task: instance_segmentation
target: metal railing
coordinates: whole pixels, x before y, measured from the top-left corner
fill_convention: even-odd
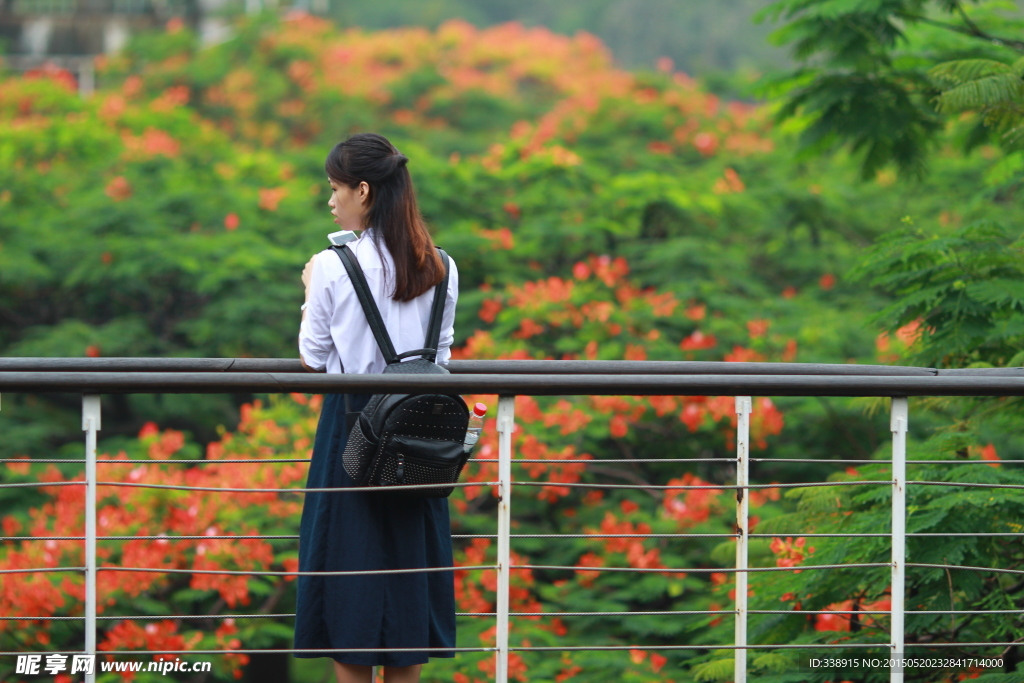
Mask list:
[[[892,527],[888,533],[800,534],[805,537],[892,538],[891,562],[800,566],[801,570],[890,567],[891,607],[889,611],[804,610],[801,614],[887,614],[891,617],[889,655],[904,654],[904,615],[997,613],[963,610],[907,611],[904,600],[907,567],[978,570],[1024,574],[1015,570],[905,562],[905,538],[955,534],[906,533],[906,486],[984,486],[994,488],[1024,488],[1019,486],[906,480],[906,438],[909,415],[907,396],[1024,396],[1024,369],[948,370],[903,367],[808,364],[612,361],[451,361],[451,375],[329,375],[302,373],[298,361],[278,359],[72,359],[4,358],[0,360],[0,392],[81,392],[85,442],[85,480],[58,484],[86,486],[85,536],[50,537],[46,540],[85,540],[85,566],[7,570],[3,572],[72,571],[85,573],[85,615],[81,617],[44,617],[49,620],[85,620],[85,654],[96,654],[97,623],[104,619],[153,619],[158,617],[97,616],[96,576],[99,571],[165,572],[284,576],[452,571],[449,567],[418,569],[324,572],[97,567],[96,547],[99,540],[169,538],[165,536],[96,536],[96,486],[130,486],[223,492],[341,492],[364,489],[330,488],[239,489],[98,481],[97,464],[147,462],[151,460],[97,461],[97,433],[101,430],[100,393],[224,393],[425,392],[498,394],[498,481],[456,485],[498,487],[497,534],[483,536],[497,540],[497,564],[454,568],[498,570],[496,611],[458,615],[496,618],[495,647],[434,648],[448,652],[495,652],[497,682],[507,683],[509,653],[515,651],[632,650],[642,645],[510,647],[509,618],[614,615],[736,615],[734,645],[657,645],[657,650],[735,650],[735,683],[746,682],[748,650],[798,648],[878,648],[878,643],[750,644],[746,633],[749,614],[790,614],[791,610],[749,610],[747,580],[753,572],[792,571],[791,567],[749,567],[749,539],[779,536],[749,533],[749,491],[754,489],[887,484],[892,490]],[[735,568],[619,567],[512,565],[510,544],[513,538],[567,538],[559,534],[511,534],[511,494],[514,487],[545,486],[543,482],[513,481],[512,439],[515,395],[575,395],[736,395],[736,458],[712,460],[736,464],[736,485],[679,485],[562,483],[558,486],[604,489],[688,490],[737,490],[736,531],[731,534],[585,534],[587,538],[719,537],[737,539]],[[868,462],[892,464],[892,479],[881,481],[816,482],[792,484],[752,484],[749,479],[750,462],[782,461],[750,458],[751,395],[824,396],[871,396],[891,398],[892,460]],[[511,569],[575,570],[600,572],[735,573],[735,607],[731,609],[654,612],[510,612],[509,601]],[[235,650],[129,651],[135,654],[213,654],[268,652],[346,652],[350,650]],[[927,647],[970,646],[1011,646],[1019,643],[928,643]],[[272,536],[204,536],[200,538],[296,539],[293,535]],[[263,618],[295,616],[270,614],[217,616],[217,618]],[[902,682],[903,668],[892,667],[890,681]],[[401,648],[379,648],[355,652],[409,651]],[[2,619],[29,620],[33,617],[0,615]],[[935,464],[949,462],[916,460],[911,464]],[[785,462],[817,462],[813,459],[790,459]],[[218,460],[209,462],[252,462],[256,460]],[[6,483],[0,488],[34,484]],[[701,459],[674,459],[678,462],[696,462]],[[993,534],[1020,537],[1021,533]]]

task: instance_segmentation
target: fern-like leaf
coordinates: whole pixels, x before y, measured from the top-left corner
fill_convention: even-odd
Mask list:
[[[946,86],[954,86],[992,76],[1009,74],[1013,75],[1016,64],[1012,67],[998,61],[986,59],[966,59],[941,63],[929,70],[929,75],[941,85]]]
[[[691,674],[695,680],[712,682],[717,681],[723,681],[731,679],[734,671],[734,658],[716,660],[696,665],[691,670]]]
[[[940,111],[947,113],[986,109],[1002,105],[1013,105],[1021,102],[1024,97],[1024,80],[1009,71],[1008,66],[1006,73],[989,75],[984,77],[964,82],[942,93],[937,99]]]

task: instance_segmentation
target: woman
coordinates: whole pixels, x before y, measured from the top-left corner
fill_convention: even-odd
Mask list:
[[[332,192],[328,205],[341,229],[363,231],[359,240],[350,242],[398,353],[423,347],[435,287],[442,279],[445,271],[418,209],[406,158],[380,134],[356,134],[332,148],[325,165]],[[333,656],[338,683],[368,683],[372,666],[383,666],[387,683],[415,683],[428,656],[452,657],[456,639],[453,575],[450,571],[385,575],[337,576],[299,576],[294,649],[350,650],[403,649],[407,652],[368,652],[296,653],[297,657]],[[348,571],[453,566],[447,498],[410,498],[392,492],[307,493],[300,529],[299,571]],[[329,249],[312,257],[302,273],[306,296],[299,338],[300,357],[306,370],[331,373],[381,373],[385,365],[341,259]],[[314,447],[307,488],[354,487],[340,460],[348,437],[343,394],[325,396]],[[436,362],[446,364],[450,356],[459,279],[454,261],[450,261],[450,277]],[[361,411],[370,395],[350,395],[350,411]]]

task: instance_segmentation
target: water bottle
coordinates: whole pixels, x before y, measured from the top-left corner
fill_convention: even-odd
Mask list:
[[[464,453],[470,453],[473,449],[479,439],[484,423],[484,417],[487,411],[487,406],[482,403],[476,403],[470,413],[470,417],[466,433],[464,444]]]

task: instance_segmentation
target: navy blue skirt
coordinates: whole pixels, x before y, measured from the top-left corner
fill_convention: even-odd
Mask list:
[[[295,653],[295,657],[332,657],[338,662],[357,665],[402,667],[426,663],[429,657],[454,657],[453,651],[416,651],[416,648],[450,648],[456,645],[454,575],[451,571],[400,574],[326,577],[299,576],[298,583],[294,649],[348,649],[409,648],[410,652]],[[411,497],[368,490],[363,492],[307,493],[301,519],[299,555],[299,571],[333,571],[449,567],[453,564],[448,499]],[[355,486],[340,460],[348,437],[343,394],[325,395],[306,486],[311,488]],[[350,409],[358,412],[368,402],[370,395],[350,395]]]

